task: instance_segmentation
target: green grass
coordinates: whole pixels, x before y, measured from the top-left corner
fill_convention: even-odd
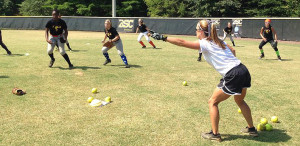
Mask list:
[[[136,40],[137,34],[121,34],[126,55],[132,67],[128,69],[124,68],[123,63],[115,48],[109,51],[112,61],[108,66],[103,66],[104,58],[101,52],[101,41],[104,34],[100,32],[70,32],[69,40],[72,48],[77,51],[68,53],[72,62],[77,68],[71,70],[67,69],[68,65],[56,50],[55,55],[56,61],[53,68],[46,67],[50,60],[46,51],[47,44],[45,40],[43,31],[3,30],[2,35],[4,41],[14,55],[6,57],[4,49],[0,51],[0,145],[205,145],[220,144],[201,139],[200,133],[210,131],[210,124],[207,101],[221,78],[219,74],[205,62],[196,62],[199,52],[175,46],[161,41],[154,41],[159,49],[151,49],[149,44],[144,41],[149,48],[143,50]],[[269,119],[276,114],[281,122],[273,125],[275,130],[271,132],[261,132],[258,138],[240,135],[240,129],[247,125],[241,114],[237,112],[238,107],[232,98],[220,104],[221,119],[220,124],[220,132],[225,140],[220,145],[300,145],[299,129],[300,125],[299,111],[300,55],[299,44],[293,44],[286,42],[279,43],[279,48],[282,58],[287,60],[281,62],[274,60],[277,56],[268,43],[265,47],[266,60],[258,60],[259,53],[258,46],[261,40],[245,40],[237,39],[236,44],[237,56],[248,68],[252,76],[252,86],[248,91],[246,99],[251,108],[255,125],[259,123],[260,118],[265,117]],[[90,96],[101,99],[107,96],[112,97],[113,102],[109,105],[99,108],[91,108],[85,100]],[[24,88],[29,94],[20,97],[12,94],[11,90],[15,87]],[[188,40],[196,40],[195,36],[176,36]],[[95,87],[99,89],[99,94],[93,95],[90,90]],[[186,80],[190,86],[185,87],[180,84]],[[77,74],[83,72],[83,77]],[[23,56],[28,52],[30,56]]]

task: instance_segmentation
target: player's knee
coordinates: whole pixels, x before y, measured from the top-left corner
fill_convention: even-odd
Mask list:
[[[66,53],[64,50],[60,49],[60,53],[61,55],[65,55]]]
[[[108,49],[107,47],[103,47],[102,50],[103,53],[107,53]]]
[[[125,54],[121,51],[118,51],[118,53],[121,57],[122,56]]]
[[[277,47],[273,47],[274,51],[278,51],[278,48]]]
[[[208,100],[208,102],[209,106],[213,106],[218,105],[218,103],[215,99],[211,98]]]

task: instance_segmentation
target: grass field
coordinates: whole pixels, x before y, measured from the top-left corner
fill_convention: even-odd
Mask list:
[[[152,49],[149,44],[144,41],[148,48],[143,50],[136,40],[137,34],[121,34],[125,50],[131,69],[124,68],[123,63],[115,48],[109,51],[112,63],[106,66],[102,65],[104,58],[101,52],[101,41],[104,35],[102,32],[85,32],[71,31],[69,37],[70,46],[76,51],[67,52],[75,68],[70,71],[60,52],[55,52],[56,61],[52,69],[48,67],[50,59],[47,54],[46,49],[47,44],[44,38],[44,31],[3,30],[2,34],[4,42],[12,52],[12,56],[7,56],[5,51],[0,48],[0,145],[213,145],[300,145],[299,129],[300,125],[299,99],[300,91],[300,52],[299,45],[286,42],[279,43],[279,48],[283,61],[277,61],[275,52],[268,43],[265,47],[266,59],[260,60],[258,46],[261,40],[248,40],[240,39],[236,40],[237,57],[247,66],[252,76],[252,86],[248,91],[246,99],[252,110],[255,126],[259,123],[260,118],[265,117],[269,119],[274,115],[278,116],[280,123],[273,124],[274,130],[270,132],[260,132],[260,136],[256,138],[241,135],[239,130],[247,125],[244,119],[237,111],[238,107],[232,98],[220,104],[220,132],[223,137],[223,142],[219,143],[205,140],[201,138],[200,133],[210,131],[210,122],[207,101],[222,77],[205,62],[197,62],[198,51],[178,47],[161,41],[153,41],[159,49]],[[106,106],[99,108],[91,108],[85,100],[90,96],[100,99],[110,95],[113,102]],[[21,96],[12,95],[11,91],[15,86],[26,90],[28,94]],[[195,36],[176,36],[188,40],[196,40]],[[99,93],[94,95],[90,92],[93,87],[98,88]],[[181,86],[184,80],[188,82],[188,86]],[[24,56],[27,52],[30,56]]]

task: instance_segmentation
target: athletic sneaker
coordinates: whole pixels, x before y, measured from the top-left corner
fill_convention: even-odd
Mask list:
[[[156,49],[156,46],[155,46],[152,48]]]
[[[144,46],[141,48],[146,48],[146,46]]]
[[[74,67],[73,64],[70,64],[69,67],[71,69]]]
[[[111,63],[111,60],[104,60],[106,61],[102,64],[105,65],[109,63]]]
[[[55,61],[56,60],[51,60],[49,66],[50,67],[52,67]]]
[[[130,65],[126,65],[125,68],[130,68]]]
[[[7,54],[9,55],[13,54],[9,51],[7,51]]]
[[[71,47],[70,49],[69,47],[69,51],[72,51]]]
[[[216,135],[212,133],[214,132],[211,131],[207,133],[203,133],[201,134],[202,138],[210,140],[215,140],[220,142],[221,140],[221,135],[220,134],[216,134]]]
[[[258,135],[258,133],[256,129],[255,128],[254,126],[254,130],[247,127],[242,129],[241,128],[241,132],[245,134],[249,134],[251,136],[257,137]]]
[[[201,62],[201,57],[198,57],[197,61]]]
[[[282,61],[281,57],[279,55],[278,57],[278,61]]]
[[[265,57],[264,54],[261,54],[259,59],[261,59]]]

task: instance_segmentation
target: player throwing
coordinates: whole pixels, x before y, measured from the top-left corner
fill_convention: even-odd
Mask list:
[[[148,34],[150,31],[149,27],[148,29],[147,27],[141,18],[140,20],[139,18],[138,23],[139,23],[136,30],[136,32],[137,34],[139,30],[140,32],[140,33],[137,40],[138,40],[138,41],[142,46],[142,48],[146,48],[146,47],[142,41],[141,40],[144,35],[146,39],[150,44],[151,44],[153,48],[157,48],[156,47],[153,42],[152,42],[148,36]]]
[[[124,53],[123,48],[122,40],[121,40],[120,36],[115,28],[113,27],[112,26],[111,20],[107,19],[105,22],[105,35],[103,41],[102,39],[102,43],[104,43],[102,50],[103,54],[104,55],[106,59],[103,65],[105,65],[109,63],[111,63],[111,59],[109,57],[108,50],[115,46],[118,51],[118,53],[121,57],[124,63],[126,68],[130,68],[129,63],[128,65],[127,59]],[[105,42],[108,37],[110,39],[106,42]]]
[[[53,56],[53,51],[56,45],[58,45],[59,51],[60,53],[64,58],[67,62],[69,66],[69,68],[73,68],[73,65],[72,65],[68,56],[66,52],[65,53],[64,45],[67,39],[68,35],[67,25],[66,24],[64,20],[60,19],[59,18],[59,11],[57,10],[53,10],[52,15],[52,19],[47,22],[45,32],[45,37],[47,44],[48,42],[48,47],[47,52],[51,59],[49,66],[50,67],[52,67],[55,61],[54,54]],[[51,35],[49,38],[49,30]],[[63,31],[65,32],[63,35]]]
[[[278,60],[281,61],[281,59],[278,48],[277,47],[278,42],[277,41],[277,34],[274,28],[270,25],[271,21],[270,19],[266,19],[265,22],[265,26],[261,28],[260,35],[262,38],[263,39],[260,44],[259,47],[261,54],[260,59],[261,59],[265,57],[264,55],[263,46],[269,42],[276,53]],[[273,35],[274,34],[275,39],[274,41]]]
[[[257,130],[254,127],[250,108],[244,100],[247,90],[251,85],[251,77],[249,72],[245,65],[242,64],[240,60],[235,57],[235,50],[224,42],[218,38],[216,29],[215,25],[206,20],[202,20],[197,23],[196,29],[196,33],[198,40],[194,42],[188,41],[182,39],[169,37],[156,33],[151,35],[156,39],[165,41],[175,45],[197,50],[201,50],[205,59],[222,77],[217,87],[214,91],[208,102],[212,129],[210,132],[204,133],[203,132],[201,136],[206,139],[221,141],[221,136],[219,132],[219,123],[220,117],[219,113],[218,104],[219,104],[227,99],[232,95],[234,95],[234,99],[236,103],[240,108],[245,119],[246,119],[248,126],[241,131],[252,136],[258,136]]]
[[[235,46],[234,39],[233,41],[232,34],[232,29],[233,31],[231,23],[229,21],[227,27],[223,29],[224,35],[222,40],[224,41],[228,35],[233,45],[234,46]]]

